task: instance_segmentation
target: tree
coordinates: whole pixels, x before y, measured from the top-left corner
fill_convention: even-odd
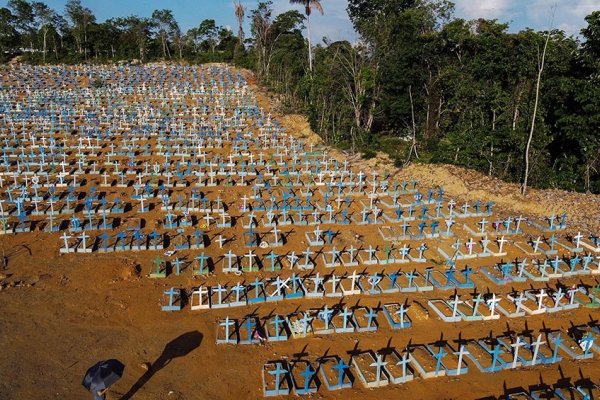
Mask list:
[[[307,23],[306,25],[307,29],[308,49],[309,71],[313,72],[313,63],[312,50],[311,39],[310,20],[310,16],[312,12],[313,7],[323,15],[324,13],[320,0],[290,0],[290,4],[299,4],[304,6]]]
[[[53,23],[55,29],[56,35],[60,40],[60,48],[63,49],[64,47],[64,38],[68,35],[69,31],[69,25],[66,19],[61,15],[57,13],[55,16]],[[58,45],[56,42],[56,36],[53,39],[56,58],[58,59]]]
[[[13,54],[16,50],[19,42],[19,34],[15,27],[15,17],[8,8],[0,8],[0,60],[3,60],[5,55]]]
[[[239,1],[234,1],[234,11],[235,15],[238,25],[238,33],[239,45],[243,47],[244,35],[243,26],[243,22],[246,10],[246,6],[241,3],[241,1],[237,0]]]
[[[581,30],[583,41],[578,57],[574,76],[561,79],[560,89],[552,101],[556,106],[556,113],[557,127],[564,137],[559,137],[555,140],[562,140],[556,145],[565,149],[572,149],[580,166],[576,166],[575,176],[583,176],[583,184],[582,189],[588,192],[593,191],[598,192],[600,187],[599,183],[594,184],[594,176],[598,177],[598,166],[600,162],[600,110],[600,10],[587,16],[586,21],[589,25]]]
[[[306,67],[305,63],[299,61],[303,61],[306,50],[305,40],[302,35],[303,23],[305,17],[299,12],[295,10],[291,10],[278,15],[274,20],[269,34],[268,57],[268,66],[269,78],[268,82],[272,87],[279,85],[284,86],[289,85],[298,78],[305,75]]]
[[[269,59],[267,52],[269,47],[269,41],[272,22],[272,1],[262,1],[257,4],[257,8],[251,11],[251,29],[254,39],[254,46],[256,61],[256,72],[260,79],[268,79]]]
[[[348,12],[351,20],[368,51],[371,62],[370,66],[375,84],[370,97],[370,120],[368,127],[386,131],[398,137],[414,137],[415,125],[419,127],[418,133],[426,139],[429,135],[433,121],[438,122],[432,110],[441,110],[444,102],[437,88],[441,80],[441,50],[436,40],[442,27],[452,13],[452,5],[445,1],[403,0],[348,0]]]
[[[583,45],[584,55],[590,57],[595,58],[598,65],[596,66],[600,66],[600,10],[594,12],[586,17],[585,20],[588,24],[588,26],[582,29],[581,33],[585,40]]]
[[[112,19],[110,19],[102,23],[93,25],[90,31],[90,44],[94,51],[95,57],[104,56],[107,58],[115,59],[117,55],[117,49],[124,45],[123,41],[122,32]]]
[[[160,39],[164,58],[171,58],[169,47],[169,40],[175,36],[179,31],[179,27],[173,15],[171,10],[164,9],[162,10],[155,10],[152,14],[152,20],[154,24],[158,29],[158,35]]]
[[[29,2],[25,0],[8,0],[7,6],[11,11],[13,16],[14,26],[16,30],[20,35],[20,44],[23,45],[29,39],[30,48],[33,48],[33,31],[34,15],[33,8]]]
[[[538,53],[538,70],[535,93],[535,98],[530,130],[525,151],[525,165],[523,183],[521,187],[521,194],[525,196],[528,186],[528,180],[530,172],[530,149],[535,129],[537,113],[539,102],[541,80],[545,65],[546,54],[551,35],[551,31],[549,30],[546,35],[544,46],[540,58]]]
[[[34,2],[32,5],[34,11],[35,19],[40,27],[42,32],[43,40],[43,62],[46,63],[47,45],[47,36],[52,24],[56,21],[57,15],[55,11],[48,7],[45,3],[39,2]]]
[[[122,33],[119,42],[124,53],[123,57],[138,57],[141,62],[146,62],[147,44],[150,39],[153,22],[149,19],[136,16],[130,16],[125,18],[118,18],[108,21],[116,26]],[[137,54],[130,54],[126,46],[131,43],[135,45],[134,49]]]
[[[215,49],[218,44],[218,40],[220,29],[216,24],[215,20],[211,19],[204,19],[200,24],[197,31],[201,41],[205,43],[213,54],[215,51]]]
[[[370,102],[375,84],[373,77],[372,62],[370,55],[367,48],[364,44],[358,44],[354,46],[347,42],[343,42],[336,47],[335,60],[341,67],[339,78],[342,84],[342,88],[345,99],[351,105],[354,116],[354,125],[351,134],[352,151],[355,151],[356,140],[357,134],[370,129],[370,125],[372,122],[372,115],[370,112]]]
[[[32,5],[28,1],[24,0],[8,0],[7,6],[12,12],[16,29],[21,33],[24,34],[30,33],[32,31],[32,27],[34,20],[34,11]]]
[[[87,48],[88,36],[87,38],[89,25],[95,22],[95,17],[90,9],[82,5],[80,0],[68,0],[65,6],[65,13],[73,25],[72,31],[76,41],[78,53],[86,58],[88,50]]]
[[[270,79],[271,65],[275,50],[279,50],[280,54],[285,53],[293,59],[293,66],[299,66],[298,59],[295,54],[297,47],[291,43],[289,49],[284,46],[280,49],[276,49],[281,39],[285,37],[293,36],[297,37],[303,27],[303,22],[305,18],[299,12],[294,10],[282,13],[274,19],[272,17],[272,1],[259,2],[257,8],[251,11],[251,30],[254,37],[253,41],[256,61],[256,68],[258,76],[263,82],[268,83]]]
[[[180,28],[178,24],[175,24],[173,28],[173,38],[174,44],[177,48],[180,60],[181,59],[183,59],[183,50],[185,42],[185,37]]]
[[[192,47],[192,51],[195,55],[196,54],[201,43],[201,38],[197,27],[193,27],[188,30],[185,35],[185,39]]]

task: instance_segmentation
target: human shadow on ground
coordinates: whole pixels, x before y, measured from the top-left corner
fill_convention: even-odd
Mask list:
[[[152,376],[170,363],[172,359],[186,356],[194,350],[199,347],[202,341],[203,337],[202,333],[195,331],[190,331],[179,336],[166,345],[161,355],[152,363],[148,369],[129,390],[128,392],[121,397],[121,400],[129,400],[143,386],[152,378]]]

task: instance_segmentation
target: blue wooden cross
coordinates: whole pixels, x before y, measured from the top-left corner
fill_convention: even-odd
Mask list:
[[[168,305],[164,306],[162,306],[162,310],[165,311],[180,311],[181,309],[181,303],[175,305],[176,297],[180,297],[180,293],[179,289],[176,289],[172,287],[168,290],[164,291],[164,294],[169,296],[169,301]]]
[[[125,251],[125,247],[126,243],[127,233],[123,231],[121,231],[117,233],[117,242],[120,241],[121,241],[121,250],[124,251]]]
[[[553,340],[554,346],[552,358],[552,363],[554,363],[558,361],[558,353],[560,346],[563,341],[561,338],[561,334],[559,331],[557,335]]]
[[[108,244],[108,240],[110,237],[111,236],[106,233],[108,232],[103,232],[102,236],[101,234],[99,238],[103,240],[103,246],[104,252],[107,252]]]
[[[286,374],[289,371],[281,367],[281,363],[277,361],[275,370],[269,371],[269,375],[270,374],[275,376],[275,390],[278,391],[280,390],[281,378],[281,376]]]
[[[137,228],[134,232],[133,237],[136,241],[138,250],[141,250],[141,240],[143,236],[139,230]]]
[[[492,364],[490,368],[490,372],[495,372],[501,369],[501,365],[497,366],[499,359],[499,357],[502,352],[499,344],[496,344],[493,349],[491,353],[492,357]]]
[[[432,236],[434,236],[436,235],[436,231],[439,225],[439,223],[438,222],[434,220],[431,224],[431,232]]]
[[[367,328],[371,328],[376,318],[377,314],[377,313],[373,308],[369,307],[367,312],[365,315],[365,316],[367,319]]]
[[[175,261],[173,263],[175,267],[176,275],[178,276],[180,273],[180,268],[183,263],[183,261],[176,257]]]
[[[198,260],[198,274],[202,275],[210,271],[207,270],[205,273],[205,266],[208,267],[207,262],[209,257],[207,255],[206,257],[203,251],[196,259]]]
[[[307,363],[307,366],[305,370],[299,374],[300,376],[304,378],[304,384],[302,389],[300,390],[296,390],[297,394],[306,394],[310,392],[309,388],[312,378],[312,376],[317,372],[311,367],[310,363]]]
[[[434,358],[436,359],[435,374],[437,377],[439,374],[439,372],[442,365],[442,358],[446,356],[448,354],[447,353],[443,351],[443,347],[441,346],[438,348],[438,352],[434,354]]]
[[[245,327],[246,333],[247,334],[245,342],[250,343],[252,342],[253,338],[254,329],[256,325],[256,323],[254,320],[254,318],[249,316],[245,320],[243,326]]]
[[[329,246],[330,245],[332,244],[332,240],[335,234],[333,230],[330,227],[328,230],[323,233],[327,236],[328,242]]]
[[[265,257],[271,261],[271,271],[275,271],[278,258],[278,255],[272,251]]]

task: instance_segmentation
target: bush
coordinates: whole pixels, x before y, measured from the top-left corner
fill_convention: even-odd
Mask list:
[[[362,152],[362,158],[365,159],[371,159],[375,157],[376,156],[376,152],[372,150],[369,149]]]
[[[97,78],[93,80],[92,85],[93,88],[98,89],[102,88],[104,86],[104,82],[101,79]]]

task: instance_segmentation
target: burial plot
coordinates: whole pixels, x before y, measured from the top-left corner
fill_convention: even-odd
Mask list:
[[[237,344],[239,340],[238,331],[237,321],[228,317],[224,319],[219,321],[217,325],[216,342],[218,344]]]
[[[380,354],[375,354],[369,351],[360,353],[352,357],[352,363],[359,379],[364,386],[368,388],[373,388],[385,386],[389,384],[388,373],[386,369],[387,362],[383,361],[383,356]]]
[[[580,243],[582,247],[597,254],[600,253],[600,237],[597,236],[592,234],[593,235],[590,235],[586,238],[582,238]]]
[[[301,360],[296,360],[291,362],[290,367],[290,375],[295,395],[304,395],[316,393],[318,388],[318,379],[316,375],[317,371],[311,364],[310,362]]]
[[[523,292],[514,292],[508,294],[504,297],[500,299],[500,302],[495,306],[498,312],[510,318],[517,318],[522,317],[526,315],[526,313],[522,307],[523,302],[525,301],[525,297]]]
[[[458,322],[462,320],[462,317],[458,311],[458,305],[464,302],[458,298],[460,297],[456,296],[448,301],[444,300],[436,299],[428,300],[428,304],[431,309],[445,322]]]
[[[190,305],[192,310],[206,309],[210,309],[210,300],[209,289],[202,286],[193,289],[190,297]]]
[[[265,319],[264,324],[264,330],[268,341],[284,341],[288,340],[289,334],[289,329],[287,325],[286,319],[276,314],[275,316]]]
[[[312,323],[312,327],[315,334],[331,334],[335,332],[337,328],[333,320],[333,316],[336,310],[329,308],[326,304],[323,308],[319,309],[314,309],[309,312],[313,317]]]
[[[361,332],[376,332],[379,326],[377,319],[377,312],[375,309],[367,307],[354,307],[352,317],[356,331]]]
[[[151,273],[148,275],[152,278],[166,278],[167,274],[167,262],[164,260],[159,256],[157,256],[153,261],[153,267]]]
[[[383,304],[383,312],[386,318],[392,329],[403,329],[408,328],[412,326],[412,321],[408,315],[408,311],[410,307],[408,304],[393,303]]]
[[[353,381],[353,376],[350,371],[350,366],[347,364],[340,358],[336,356],[329,356],[327,357],[323,357],[319,359],[319,372],[322,379],[321,380],[327,389],[331,391],[343,389],[352,387]]]
[[[384,356],[384,361],[388,363],[385,365],[386,371],[388,374],[390,382],[394,384],[401,384],[414,380],[414,370],[410,365],[411,361],[411,357],[409,353],[405,352],[401,355],[395,350],[394,350]]]
[[[448,355],[441,347],[437,349],[435,353],[432,353],[430,347],[425,345],[416,345],[409,348],[411,363],[417,373],[423,378],[432,378],[446,375],[446,368],[442,360]]]
[[[468,357],[481,372],[488,373],[493,373],[508,367],[509,363],[512,362],[510,354],[502,350],[502,345],[492,339],[490,344],[482,340],[472,341],[468,341],[465,346],[469,353]]]
[[[182,303],[181,292],[179,289],[171,288],[168,290],[164,291],[164,295],[165,295],[167,299],[167,303],[161,306],[163,311],[180,311],[183,305]]]
[[[291,332],[292,338],[301,338],[306,337],[314,333],[313,329],[312,324],[314,317],[307,312],[301,313],[295,313],[289,314],[286,318],[286,322]]]
[[[253,315],[248,315],[240,320],[237,331],[238,331],[239,344],[256,344],[260,343],[263,338],[262,329],[259,323],[258,318]]]
[[[263,366],[262,376],[263,380],[263,392],[266,397],[285,395],[289,395],[291,386],[292,386],[289,371],[289,367],[285,361],[276,361],[268,363]]]

